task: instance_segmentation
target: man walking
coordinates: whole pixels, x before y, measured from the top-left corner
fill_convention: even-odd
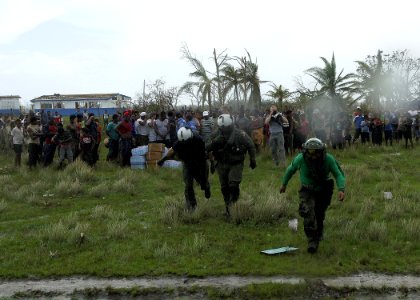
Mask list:
[[[318,248],[319,242],[323,237],[323,224],[325,216],[325,212],[330,204],[334,186],[334,181],[328,177],[331,172],[335,178],[339,192],[338,194],[340,202],[344,200],[345,178],[344,174],[338,163],[332,155],[326,153],[326,146],[320,139],[314,138],[309,138],[303,145],[303,152],[296,156],[287,169],[282,181],[282,185],[280,188],[280,193],[285,193],[287,185],[294,173],[298,170],[300,171],[301,188],[299,191],[300,202],[299,209],[299,213],[304,219],[304,230],[308,240],[308,246],[307,251],[314,254]]]
[[[283,123],[288,124],[287,120],[281,113],[277,111],[277,107],[273,104],[270,109],[270,113],[267,116],[265,120],[265,124],[269,126],[270,137],[269,138],[269,144],[271,149],[272,157],[274,161],[276,166],[280,166],[279,165],[281,161],[282,167],[286,167],[286,161],[284,143],[283,127]]]
[[[239,186],[241,182],[243,169],[244,165],[245,155],[248,151],[250,158],[250,168],[253,169],[256,167],[256,151],[253,142],[249,136],[243,131],[234,127],[232,115],[228,114],[223,114],[218,117],[217,123],[219,130],[216,136],[211,141],[206,148],[209,153],[209,156],[213,156],[217,163],[216,167],[226,208],[226,212],[227,216],[230,216],[229,206],[238,200],[240,194],[240,190]]]
[[[194,180],[200,184],[201,190],[204,190],[206,199],[210,198],[211,193],[210,189],[210,185],[208,181],[209,169],[207,161],[207,155],[205,149],[205,144],[202,138],[198,135],[194,135],[191,129],[182,126],[177,133],[177,141],[172,148],[170,148],[166,156],[158,161],[158,165],[162,166],[165,160],[169,159],[176,154],[183,162],[183,178],[185,186],[184,195],[185,193],[186,206],[188,210],[194,210],[197,204],[194,189]]]

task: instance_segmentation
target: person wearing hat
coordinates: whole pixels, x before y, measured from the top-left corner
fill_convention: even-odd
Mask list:
[[[198,183],[204,192],[207,199],[211,197],[210,185],[208,180],[209,170],[207,159],[207,154],[205,150],[205,144],[203,140],[199,135],[195,135],[191,129],[187,127],[181,127],[177,132],[177,140],[164,157],[158,161],[158,165],[162,167],[166,160],[171,158],[176,154],[183,163],[183,178],[185,186],[184,192],[187,210],[195,210],[197,203],[194,190],[194,180]]]
[[[211,157],[216,160],[217,163],[216,168],[219,178],[220,185],[226,208],[226,216],[230,216],[230,206],[236,202],[239,198],[240,192],[240,184],[242,180],[242,175],[246,153],[248,153],[250,157],[250,168],[253,169],[256,167],[256,152],[254,144],[250,137],[243,131],[234,127],[233,117],[229,114],[222,114],[217,118],[217,123],[219,130],[207,145],[206,149]]]
[[[299,196],[300,200],[299,211],[300,216],[304,218],[304,230],[308,240],[308,245],[307,252],[312,253],[317,252],[320,240],[322,240],[323,236],[325,212],[330,204],[334,187],[334,181],[328,177],[331,172],[335,178],[338,189],[338,196],[340,201],[344,201],[345,179],[345,175],[335,158],[330,154],[326,153],[326,146],[319,138],[310,138],[302,145],[303,151],[295,157],[287,169],[282,181],[280,189],[280,193],[284,193],[289,181],[298,169],[300,172],[301,187],[299,191]]]
[[[147,124],[147,116],[146,112],[141,112],[140,115],[139,119],[137,119],[135,123],[136,139],[136,145],[139,146],[143,146],[148,144],[149,128],[150,128]]]

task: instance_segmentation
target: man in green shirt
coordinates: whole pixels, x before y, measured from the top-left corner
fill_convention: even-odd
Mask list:
[[[345,179],[344,174],[338,163],[332,155],[326,153],[326,146],[320,139],[314,138],[309,138],[303,145],[303,152],[296,156],[287,169],[282,181],[282,185],[280,188],[280,193],[285,193],[287,185],[294,173],[298,170],[300,171],[301,188],[299,191],[300,202],[299,209],[299,213],[304,219],[304,230],[308,240],[308,253],[316,253],[319,243],[323,236],[323,224],[325,216],[325,212],[330,204],[334,186],[334,181],[328,177],[331,172],[335,178],[339,192],[338,191],[339,201],[344,201]]]

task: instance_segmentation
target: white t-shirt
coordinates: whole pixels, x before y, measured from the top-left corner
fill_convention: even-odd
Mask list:
[[[13,144],[23,144],[24,140],[23,130],[22,128],[14,127],[11,132],[11,136],[13,137]]]

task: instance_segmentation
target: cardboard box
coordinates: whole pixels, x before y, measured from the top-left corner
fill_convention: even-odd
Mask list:
[[[147,160],[146,163],[148,169],[157,170],[160,168],[157,163],[159,161],[157,160]]]
[[[164,152],[165,148],[165,144],[161,143],[149,143],[148,146],[148,151],[151,152]]]
[[[148,151],[150,152],[146,153],[145,158],[146,156],[146,160],[155,161],[160,160],[163,156],[163,152],[152,152]]]

